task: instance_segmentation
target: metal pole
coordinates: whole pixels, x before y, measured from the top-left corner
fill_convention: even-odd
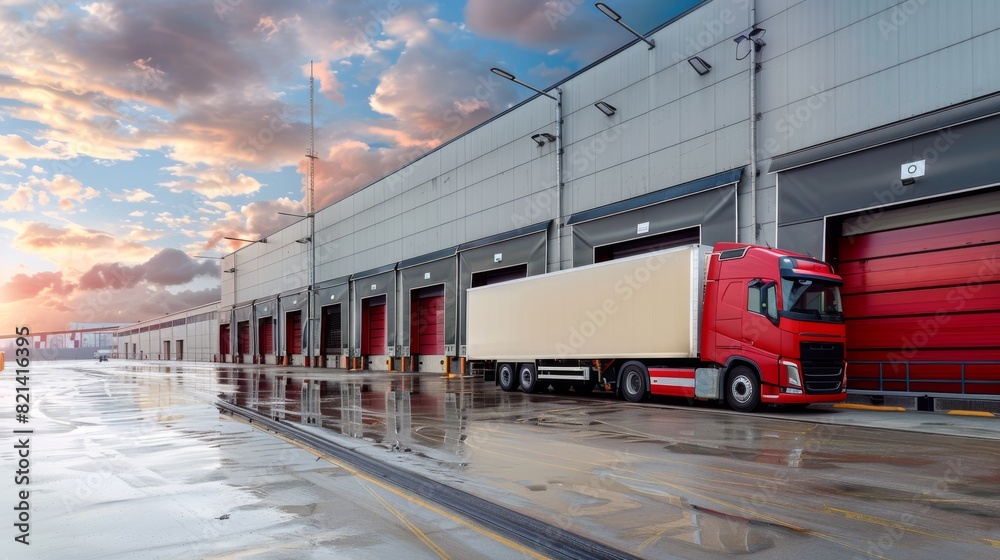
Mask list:
[[[752,230],[751,239],[752,243],[758,243],[756,188],[758,167],[757,144],[757,132],[756,117],[757,111],[756,96],[757,48],[753,40],[749,38],[750,54],[750,78],[749,82],[750,92],[750,155],[751,159],[750,194],[750,213]],[[750,19],[751,29],[756,26],[755,7],[755,2],[751,0],[750,5]]]
[[[557,96],[555,132],[556,138],[556,168],[557,190],[556,200],[557,208],[556,235],[556,260],[555,271],[561,270],[561,242],[563,226],[563,213],[562,202],[563,180],[562,158],[564,149],[562,127],[562,103],[563,93],[561,88],[556,88]]]
[[[315,143],[314,126],[314,86],[313,63],[311,60],[310,65],[310,138],[309,161],[309,184],[308,191],[309,209],[308,214],[310,230],[309,235],[310,252],[309,257],[309,282],[307,300],[307,323],[308,327],[307,336],[308,349],[306,353],[313,368],[318,366],[318,356],[314,356],[314,343],[318,342],[317,334],[318,330],[316,325],[317,319],[314,308],[316,304],[314,291],[315,281],[315,219],[314,196]]]

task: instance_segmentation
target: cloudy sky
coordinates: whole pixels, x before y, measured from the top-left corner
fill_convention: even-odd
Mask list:
[[[276,212],[305,213],[309,112],[309,66],[312,59],[316,78],[316,207],[324,207],[526,98],[531,92],[489,74],[490,66],[501,66],[528,82],[544,88],[632,40],[586,0],[328,0],[324,1],[208,0],[130,1],[0,0],[0,329],[27,323],[34,331],[65,329],[71,321],[128,323],[219,300],[219,262],[194,255],[221,256],[237,248],[222,236],[255,237],[280,229],[285,218]],[[614,0],[609,3],[643,34],[694,4],[696,0]]]

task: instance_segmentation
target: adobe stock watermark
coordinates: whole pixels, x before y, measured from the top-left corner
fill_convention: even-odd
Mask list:
[[[576,176],[581,176],[596,170],[598,157],[620,141],[624,134],[629,128],[628,122],[623,122],[606,129],[586,140],[574,143],[570,149],[569,162]]]
[[[65,5],[69,4],[68,0],[48,0],[41,3],[31,18],[23,21],[16,25],[13,32],[9,35],[9,39],[13,41],[13,47],[20,47],[26,44],[35,38],[41,29],[46,27],[60,16]]]
[[[612,288],[617,297],[609,297],[604,299],[598,307],[590,309],[586,313],[587,318],[578,325],[570,328],[566,341],[557,343],[555,347],[556,353],[560,358],[565,358],[584,347],[588,340],[592,339],[609,320],[621,310],[621,304],[629,301],[653,278],[654,274],[662,268],[672,254],[668,253],[660,253],[645,258],[640,265],[615,282]]]
[[[858,234],[866,233],[880,219],[886,208],[896,203],[908,190],[907,186],[903,185],[900,180],[893,180],[889,187],[873,193],[875,200],[856,220],[848,238],[850,243],[854,243]],[[938,131],[931,145],[923,150],[920,155],[928,167],[932,165],[960,139],[961,135],[951,128]]]
[[[800,467],[802,459],[808,460],[809,455],[821,451],[830,443],[839,439],[842,428],[838,426],[829,424],[818,424],[816,429],[808,432],[808,439],[802,448],[790,452],[787,459],[789,468],[782,468],[771,478],[763,479],[750,494],[741,496],[740,503],[745,510],[754,514],[759,514],[761,508],[765,507],[781,497],[787,495],[786,487],[794,482],[789,474],[792,468]],[[741,523],[736,521],[732,523]]]
[[[589,499],[590,505],[582,505],[576,502],[572,503],[562,512],[555,512],[555,517],[552,521],[553,526],[570,532],[586,518],[599,518],[609,512],[627,510],[630,497],[622,492],[622,482],[616,479],[624,477],[628,478],[632,476],[634,466],[627,453],[614,451],[608,457],[604,466],[594,469],[586,484],[567,484],[563,486],[564,490]]]
[[[905,526],[909,525],[913,526],[915,532],[922,533],[920,526],[914,524],[918,516],[927,515],[931,510],[931,505],[923,504],[913,513],[903,512],[899,514],[898,522],[887,524],[886,530],[865,549],[865,556],[854,555],[854,558],[859,560],[872,557],[883,558],[910,532]],[[949,491],[951,487],[961,481],[965,468],[960,459],[953,459],[947,462],[948,467],[943,476],[934,483],[927,491],[913,501],[943,496]],[[894,510],[900,510],[897,506]]]
[[[415,146],[400,153],[396,158],[398,168],[385,177],[383,184],[387,190],[386,197],[394,196],[402,191],[403,182],[417,172],[421,163],[420,159],[431,150],[421,146]],[[452,106],[442,111],[440,117],[441,126],[436,126],[427,133],[427,137],[434,142],[443,143],[456,136],[462,132],[470,118],[470,114],[459,109],[459,105],[463,100],[455,100]],[[487,72],[477,77],[472,93],[472,99],[464,98],[464,104],[471,106],[484,104],[488,107],[492,107],[494,99],[501,84],[500,78],[491,72]]]
[[[735,23],[741,16],[746,18],[749,11],[749,0],[732,0],[732,7],[722,4],[717,17],[703,22],[697,32],[686,37],[680,51],[672,52],[672,59],[675,64],[686,60],[692,56],[713,46],[726,37],[727,26]]]
[[[901,368],[905,369],[905,364],[915,356],[919,350],[927,346],[940,331],[942,327],[950,322],[953,314],[962,311],[977,294],[982,291],[984,284],[995,281],[1000,275],[1000,261],[995,253],[989,257],[981,259],[975,276],[969,279],[962,285],[951,288],[945,296],[945,301],[951,306],[938,308],[932,317],[917,321],[917,330],[906,336],[902,336],[900,352],[890,352],[887,356],[894,372],[898,372]]]
[[[887,20],[882,17],[878,18],[878,27],[883,39],[886,40],[892,35],[898,33],[899,29],[908,23],[911,19],[928,0],[907,0],[895,6],[889,12]]]
[[[545,2],[546,9],[544,14],[551,30],[556,31],[559,25],[566,21],[585,3],[584,0],[559,0],[552,2]]]
[[[776,120],[774,126],[774,134],[770,134],[759,144],[768,158],[783,152],[785,148],[778,142],[776,136],[781,136],[787,139],[791,139],[811,121],[816,114],[823,110],[826,105],[835,97],[832,89],[828,89],[822,84],[818,86],[814,84],[809,87],[812,95],[806,98],[804,103],[800,103],[788,111],[786,115]]]
[[[581,176],[590,174],[596,171],[598,157],[609,149],[614,144],[620,142],[624,134],[629,128],[628,123],[619,123],[591,137],[587,140],[575,143],[569,150],[568,163],[572,167],[575,176]],[[557,188],[558,182],[552,182],[528,197],[526,201],[516,203],[523,206],[511,216],[511,225],[516,228],[523,227],[537,223],[542,220],[555,218],[559,213],[556,207],[556,200],[550,190]]]

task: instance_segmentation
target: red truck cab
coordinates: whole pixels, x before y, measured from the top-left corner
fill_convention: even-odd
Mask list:
[[[719,379],[726,403],[738,411],[750,411],[764,404],[800,406],[823,402],[842,402],[846,400],[845,328],[840,295],[842,280],[829,265],[816,259],[782,250],[737,243],[718,243],[711,254],[706,277],[700,345],[701,360],[721,365],[726,377]]]

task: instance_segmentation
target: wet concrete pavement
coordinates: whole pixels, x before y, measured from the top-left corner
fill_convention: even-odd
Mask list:
[[[148,557],[217,557],[237,553],[267,557],[384,557],[386,552],[407,551],[404,557],[441,556],[420,534],[451,557],[511,557],[521,553],[448,517],[434,513],[274,437],[220,416],[207,400],[216,396],[274,417],[301,424],[342,445],[455,486],[535,518],[649,558],[715,558],[737,554],[750,558],[996,558],[1000,553],[1000,419],[955,417],[928,413],[893,414],[831,409],[741,415],[715,407],[677,407],[669,400],[634,406],[602,396],[505,393],[481,380],[426,374],[355,373],[252,366],[180,365],[113,363],[56,364],[49,375],[60,380],[38,389],[53,444],[39,436],[37,519],[32,531],[47,553],[87,550],[92,557],[105,549],[125,557],[149,549]],[[84,500],[64,501],[98,478],[104,482]],[[166,542],[137,537],[164,527]],[[411,531],[403,519],[420,518],[420,532]],[[394,507],[381,505],[370,492],[377,492]]]
[[[4,530],[0,558],[413,558],[532,557],[519,546],[480,529],[437,507],[397,493],[392,486],[327,461],[273,435],[221,416],[209,400],[215,389],[211,371],[129,372],[109,364],[62,363],[55,365],[37,364],[32,372],[33,390],[30,483],[16,488],[30,490],[31,515],[27,546],[13,540],[11,504],[4,503]],[[0,462],[5,468],[2,497],[14,502],[13,465],[17,462],[10,444],[0,448]],[[0,393],[4,402],[14,401],[6,387]]]

